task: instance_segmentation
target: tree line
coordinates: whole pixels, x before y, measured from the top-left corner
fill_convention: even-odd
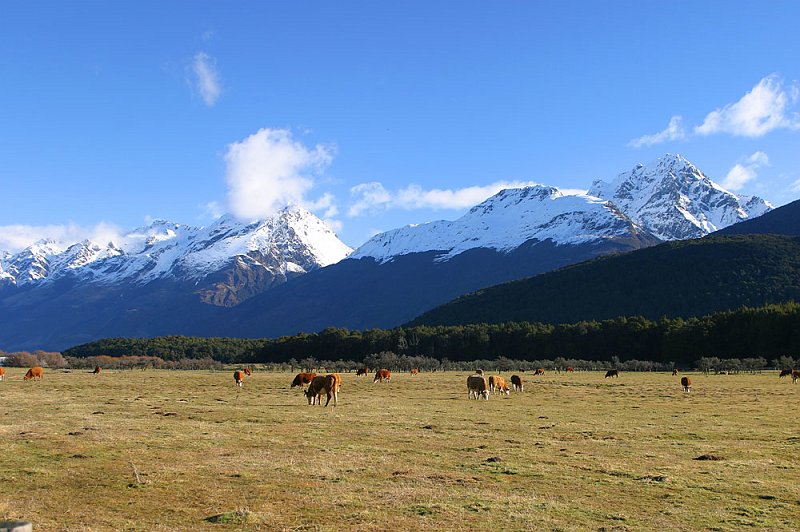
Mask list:
[[[305,333],[273,339],[208,338],[177,336],[149,338],[109,338],[70,348],[62,353],[67,357],[112,356],[154,356],[164,360],[197,359],[209,358],[227,364],[262,363],[282,363],[310,358],[318,360],[362,362],[376,353],[393,353],[408,357],[424,357],[437,361],[462,361],[495,360],[502,357],[519,361],[535,361],[573,359],[606,362],[648,361],[666,366],[690,367],[702,358],[737,359],[763,358],[776,361],[782,357],[794,360],[800,357],[800,303],[790,302],[754,308],[746,307],[699,318],[680,318],[649,320],[638,316],[558,325],[524,322],[454,326],[423,326],[357,331],[340,328],[328,328],[316,333]]]

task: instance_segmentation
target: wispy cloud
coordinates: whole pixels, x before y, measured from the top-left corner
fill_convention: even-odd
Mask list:
[[[105,244],[109,242],[120,242],[122,231],[118,226],[107,222],[102,222],[90,227],[85,227],[72,223],[35,226],[31,225],[14,225],[0,226],[0,250],[8,251],[14,253],[18,252],[40,240],[49,239],[68,245],[88,239],[101,244]]]
[[[194,86],[206,105],[210,107],[214,105],[220,96],[222,92],[219,73],[214,59],[205,53],[199,52],[194,56],[193,61],[192,70],[194,74]]]
[[[272,129],[264,128],[243,140],[229,145],[225,157],[226,168],[225,177],[228,187],[228,205],[231,213],[242,219],[254,219],[266,217],[291,204],[303,205],[312,210],[324,210],[328,213],[336,213],[333,195],[327,194],[314,201],[305,198],[315,185],[315,179],[332,161],[334,147],[319,145],[311,148],[293,139],[290,131],[282,129]]]
[[[512,181],[513,182],[501,181],[484,186],[473,186],[456,189],[433,189],[427,190],[413,184],[395,191],[389,191],[379,182],[363,183],[350,188],[351,202],[348,208],[347,215],[351,217],[359,216],[365,213],[373,213],[385,210],[394,209],[414,210],[426,208],[440,210],[451,210],[467,208],[479,203],[503,189],[536,185],[532,182]]]
[[[725,188],[734,191],[740,190],[749,182],[756,178],[758,169],[764,166],[769,166],[769,159],[766,153],[762,151],[757,151],[742,161],[734,165],[728,173],[721,185]]]
[[[649,146],[662,143],[667,141],[682,140],[686,138],[686,133],[683,127],[681,116],[676,115],[671,118],[667,128],[658,133],[648,135],[644,135],[636,139],[631,140],[628,145],[637,148],[644,146]]]
[[[750,91],[735,103],[729,104],[708,114],[702,124],[695,128],[695,134],[704,135],[726,133],[736,136],[759,137],[777,129],[800,129],[800,114],[791,111],[790,107],[797,102],[797,83],[787,89],[781,79],[776,75],[771,75],[764,78]]]
[[[762,136],[772,131],[781,129],[796,130],[800,129],[800,113],[796,109],[800,96],[800,85],[796,82],[788,85],[775,73],[762,79],[738,101],[726,105],[707,114],[702,123],[688,130],[683,124],[683,118],[678,115],[672,117],[666,129],[658,133],[642,136],[630,141],[627,146],[637,148],[658,144],[670,141],[685,140],[694,135],[705,136],[715,134],[726,134],[753,138]]]

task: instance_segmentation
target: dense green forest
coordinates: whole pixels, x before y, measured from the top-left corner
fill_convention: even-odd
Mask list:
[[[663,316],[682,317],[702,316],[747,305],[752,307],[800,299],[800,237],[768,235],[742,235],[738,236],[714,236],[700,239],[672,242],[623,254],[606,256],[526,279],[487,288],[431,310],[407,325],[455,325],[473,323],[533,322],[570,323],[586,320],[602,320],[620,316],[642,316],[654,321]]]
[[[304,359],[361,361],[376,353],[391,352],[401,355],[429,357],[439,360],[466,361],[504,357],[517,360],[537,360],[567,358],[603,361],[641,360],[682,365],[692,364],[703,357],[736,358],[764,357],[770,359],[800,355],[800,304],[792,302],[718,313],[703,318],[649,320],[641,317],[623,317],[606,320],[557,325],[525,322],[455,326],[421,326],[381,330],[354,331],[330,328],[317,333],[270,339],[201,338],[192,337],[124,338],[105,339],[67,349],[63,354],[70,357],[109,356],[153,356],[168,360],[209,358],[226,363],[275,363]]]

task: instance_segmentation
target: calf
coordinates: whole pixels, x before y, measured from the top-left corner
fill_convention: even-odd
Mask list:
[[[419,372],[419,370],[415,368],[416,369],[411,369],[410,372],[411,375],[417,375]]]
[[[539,368],[535,370],[534,375],[544,375],[545,373],[545,372],[544,368]]]
[[[690,377],[685,376],[681,378],[681,383],[684,392],[689,393],[691,390],[692,382]]]
[[[677,376],[678,374],[678,370],[677,368],[672,370],[672,374],[673,376]]]
[[[521,377],[517,375],[512,375],[511,380],[512,386],[514,390],[514,391],[518,391],[520,392],[524,391],[523,381]]]
[[[468,376],[467,382],[468,392],[468,398],[474,398],[478,401],[481,396],[488,401],[489,397],[489,393],[487,381],[485,377],[479,374]]]
[[[356,375],[356,376],[360,376],[362,375],[366,376],[369,372],[369,368],[364,367],[357,370]]]
[[[619,376],[619,374],[618,370],[614,369],[615,370],[608,370],[604,378],[617,377]]]
[[[101,370],[100,366],[95,366],[95,367],[92,373],[94,374],[98,374],[102,371]]]
[[[33,367],[28,370],[23,379],[24,381],[31,380],[39,380],[43,378],[43,367]]]
[[[381,369],[376,372],[373,383],[386,381],[389,382],[391,377],[391,372],[386,369]]]
[[[565,372],[572,373],[574,372],[574,368],[572,367],[567,367]]]
[[[1,367],[0,368],[0,381],[3,381],[5,377],[5,369]]]
[[[290,388],[292,388],[296,386],[300,386],[301,388],[306,384],[310,384],[317,375],[316,373],[298,373],[292,382]]]
[[[250,376],[252,372],[250,368],[248,367],[249,368],[245,368],[244,371],[245,375]]]
[[[505,380],[505,379],[500,376],[489,376],[489,388],[492,393],[505,393],[506,395],[510,394],[508,385]]]

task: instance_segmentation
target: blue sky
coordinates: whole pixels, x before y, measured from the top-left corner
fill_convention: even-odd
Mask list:
[[[668,152],[682,154],[713,179],[742,194],[758,194],[779,206],[800,197],[800,31],[800,2],[202,2],[33,2],[10,0],[0,3],[0,248],[13,251],[41,236],[82,237],[138,227],[156,218],[203,226],[225,211],[244,217],[264,216],[287,202],[301,202],[332,224],[345,242],[355,247],[377,231],[437,219],[453,219],[500,187],[535,182],[571,189],[587,189],[595,178],[607,179]]]

